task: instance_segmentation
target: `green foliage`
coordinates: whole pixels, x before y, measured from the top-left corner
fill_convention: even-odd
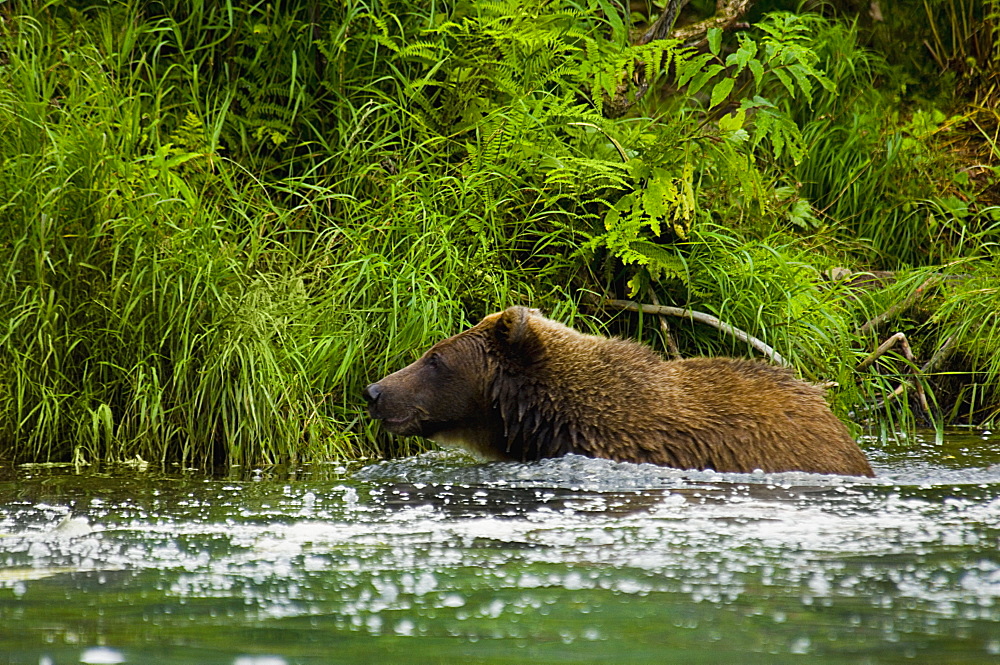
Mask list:
[[[919,271],[868,299],[820,277],[832,267],[994,266],[1000,214],[977,198],[983,186],[939,156],[939,142],[959,121],[935,111],[905,114],[875,88],[888,69],[879,56],[861,47],[856,26],[812,15],[768,14],[736,34],[709,31],[704,49],[665,40],[634,47],[615,3],[506,0],[451,5],[347,2],[237,4],[176,1],[43,5],[31,16],[5,16],[0,71],[0,214],[10,222],[0,226],[0,302],[9,315],[0,333],[0,456],[17,460],[146,461],[204,468],[386,454],[394,450],[361,411],[358,395],[365,384],[413,359],[426,345],[507,304],[531,304],[591,330],[606,318],[577,306],[583,292],[657,294],[662,301],[706,310],[778,347],[808,378],[837,380],[841,412],[893,389],[892,381],[852,372],[873,341],[853,332],[925,273]],[[960,372],[972,379],[950,391],[963,418],[996,417],[996,364],[990,283],[961,278],[906,326],[927,332],[925,354],[950,335],[961,342]],[[747,353],[710,330],[678,327],[683,353]],[[607,104],[623,95],[635,103],[627,118],[605,118]]]
[[[949,339],[958,351],[960,365],[971,375],[954,400],[949,419],[960,419],[966,423],[995,422],[1000,418],[1000,286],[1000,265],[995,256],[991,262],[975,262],[975,273],[966,273],[967,262],[958,263],[949,270],[957,276],[945,283],[942,302],[925,325],[936,333],[933,337],[939,346]]]
[[[737,48],[723,58],[720,32],[714,29],[708,36],[709,52],[697,54],[689,49],[678,49],[668,57],[657,55],[672,64],[678,86],[686,93],[680,120],[664,130],[680,134],[668,139],[641,140],[632,146],[635,156],[625,165],[631,182],[608,208],[604,221],[604,232],[591,237],[585,248],[604,247],[624,263],[647,267],[650,278],[685,279],[684,262],[676,253],[662,249],[661,243],[686,240],[701,210],[721,207],[717,197],[731,181],[741,185],[732,194],[734,207],[759,211],[763,215],[778,217],[785,200],[792,200],[782,217],[799,226],[816,226],[808,203],[787,187],[773,187],[769,193],[758,165],[762,160],[801,159],[805,151],[801,132],[790,114],[761,95],[797,95],[811,104],[815,84],[830,92],[835,86],[817,67],[818,56],[809,49],[808,40],[823,22],[780,13],[759,23],[760,35],[739,35]],[[646,278],[643,274],[629,282],[633,296]],[[711,89],[707,106],[703,103],[702,90]],[[724,102],[733,110],[719,116]]]
[[[680,177],[674,178],[666,169],[650,166],[637,158],[627,163],[627,170],[633,182],[638,183],[634,191],[619,198],[604,217],[605,233],[592,238],[584,246],[585,250],[604,246],[626,265],[646,266],[652,278],[662,277],[686,280],[684,262],[676,255],[646,237],[658,239],[668,236],[681,240],[687,239],[695,212],[695,202],[692,181],[692,167],[688,163],[682,167]],[[630,296],[638,294],[640,282],[633,280],[630,284]]]

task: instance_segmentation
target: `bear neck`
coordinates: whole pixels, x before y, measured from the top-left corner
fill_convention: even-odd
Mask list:
[[[574,401],[567,391],[553,389],[550,380],[539,380],[529,372],[510,372],[501,370],[491,388],[492,412],[501,425],[494,430],[491,445],[501,458],[519,461],[527,461],[556,457],[571,453],[589,456],[616,457],[608,451],[601,449],[601,442],[617,439],[616,433],[608,431],[609,423],[595,412],[593,404],[587,404],[586,400]]]
[[[674,402],[679,398],[663,373],[666,364],[650,349],[627,341],[586,335],[561,327],[547,334],[545,355],[526,365],[504,359],[498,362],[487,396],[500,423],[493,444],[498,454],[507,459],[525,461],[559,456],[570,453],[588,456],[645,461],[645,450],[651,442],[663,440],[662,431],[674,429],[671,416],[649,401],[655,394],[655,401]],[[663,464],[686,466],[686,451],[660,445],[657,451]],[[611,417],[601,406],[608,405],[608,395],[623,411],[620,417]],[[655,391],[646,390],[655,383]]]

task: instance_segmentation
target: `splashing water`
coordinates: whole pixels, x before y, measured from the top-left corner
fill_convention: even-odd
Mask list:
[[[918,440],[904,451],[877,454],[875,480],[806,474],[726,474],[682,471],[574,457],[524,464],[480,464],[454,453],[435,453],[368,466],[351,476],[343,469],[316,468],[291,480],[210,481],[104,478],[29,473],[0,487],[0,648],[11,663],[146,662],[254,664],[398,662],[667,662],[799,662],[803,654],[818,662],[1000,662],[1000,452],[988,437],[955,435],[942,445]]]

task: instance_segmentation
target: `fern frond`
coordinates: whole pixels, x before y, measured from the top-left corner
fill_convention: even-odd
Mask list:
[[[687,263],[676,251],[670,251],[665,247],[646,240],[635,240],[630,243],[630,249],[638,256],[643,257],[643,264],[646,265],[652,279],[670,279],[679,280],[686,285],[690,282]]]

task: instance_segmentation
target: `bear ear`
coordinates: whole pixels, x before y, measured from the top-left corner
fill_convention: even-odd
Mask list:
[[[543,346],[541,340],[530,324],[529,320],[531,316],[539,314],[537,309],[514,306],[502,312],[495,325],[494,334],[500,348],[510,354],[511,359],[515,359],[524,364],[529,364],[540,359],[543,353]]]

